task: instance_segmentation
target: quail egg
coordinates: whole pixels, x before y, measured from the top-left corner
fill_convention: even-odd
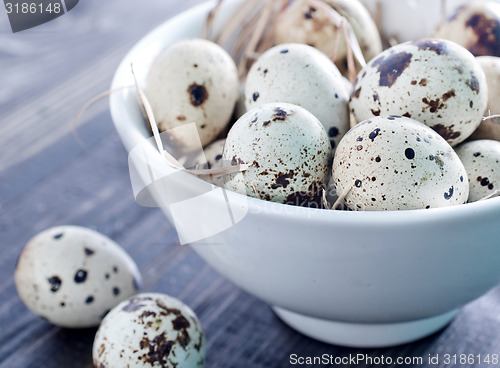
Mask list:
[[[346,84],[335,65],[322,53],[313,47],[302,44],[282,44],[274,47],[265,52],[253,65],[248,74],[246,82],[245,97],[247,110],[266,104],[276,102],[286,102],[301,106],[313,114],[323,125],[329,135],[332,151],[349,128],[349,115],[348,102],[349,96],[346,88]]]
[[[377,116],[395,114],[415,119],[431,127],[447,140],[452,145],[456,145],[471,135],[481,122],[486,107],[488,95],[485,75],[477,61],[467,50],[451,41],[431,39],[424,39],[397,45],[386,50],[367,64],[365,68],[359,73],[353,87],[350,104],[351,110],[358,122]]]
[[[500,5],[498,2],[486,1],[472,1],[455,9],[452,14],[448,16],[446,20],[440,24],[434,32],[433,37],[445,39],[453,41],[461,45],[470,51],[473,55],[478,56],[485,55],[500,56]]]
[[[130,298],[124,301],[111,310],[102,322],[95,336],[92,353],[95,367],[117,368],[130,367],[140,368],[144,367],[185,368],[203,367],[205,355],[205,339],[201,325],[193,311],[179,300],[164,294],[154,293],[143,293]]]
[[[461,160],[467,172],[469,180],[469,202],[474,202],[493,194],[496,190],[500,190],[500,142],[492,140],[477,140],[464,143],[456,147],[456,152]]]
[[[340,70],[346,69],[347,46],[344,37],[337,26],[331,19],[328,13],[310,3],[309,1],[301,0],[294,2],[282,13],[275,26],[276,39],[278,44],[287,43],[301,43],[313,46],[330,57],[335,54],[335,61]],[[382,46],[379,34],[375,23],[364,6],[357,0],[321,0],[326,9],[330,8],[346,19],[352,28],[365,59],[369,60],[382,51]],[[340,36],[338,47],[335,41]]]
[[[90,229],[74,226],[58,226],[43,231],[29,241],[22,252],[15,270],[15,282],[19,296],[30,310],[53,324],[65,327],[75,328],[96,326],[107,312],[121,301],[136,293],[142,282],[137,266],[119,245],[103,235]]]
[[[449,144],[433,130],[418,121],[404,117],[391,115],[389,116],[377,117],[361,122],[349,131],[340,142],[333,163],[333,181],[339,196],[345,196],[345,203],[351,210],[408,210],[451,206],[466,203],[468,195],[468,183],[466,171],[460,160]]]
[[[237,121],[231,129],[227,137],[223,153],[223,160],[237,164],[252,164],[249,169],[241,173],[227,175],[225,185],[226,189],[270,201],[303,206],[317,206],[321,199],[322,191],[328,180],[330,161],[330,141],[323,127],[317,118],[302,107],[286,103],[272,103],[250,110]]]
[[[157,57],[152,66],[147,77],[145,93],[151,104],[160,132],[168,131],[172,146],[180,150],[189,151],[199,148],[198,143],[173,129],[190,123],[196,123],[202,146],[212,141],[224,130],[232,115],[238,96],[239,83],[237,70],[234,62],[227,52],[215,43],[200,39],[189,39],[180,41],[168,47]]]

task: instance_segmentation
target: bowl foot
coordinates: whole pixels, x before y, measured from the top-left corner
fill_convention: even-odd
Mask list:
[[[272,308],[279,318],[292,328],[305,335],[320,341],[333,344],[351,347],[361,347],[365,348],[384,347],[392,346],[411,342],[429,335],[439,330],[451,322],[458,312],[458,310],[454,310],[440,315],[428,318],[406,322],[374,324],[341,322],[317,318],[295,313],[279,307],[273,306]]]

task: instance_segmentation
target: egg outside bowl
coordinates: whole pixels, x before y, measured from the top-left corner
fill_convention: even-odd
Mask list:
[[[169,220],[176,226],[181,242],[187,243],[216,270],[243,289],[269,304],[284,322],[306,335],[325,342],[355,347],[381,347],[409,342],[433,333],[449,323],[461,307],[482,295],[500,282],[500,198],[453,207],[424,210],[375,212],[329,211],[278,204],[247,197],[210,185],[198,178],[171,168],[165,164],[149,137],[133,89],[129,88],[113,94],[110,100],[112,118],[123,143],[131,155],[138,146],[149,160],[139,172],[139,177],[151,176],[151,167],[162,167],[157,177],[170,178],[156,194],[156,198]],[[157,54],[167,45],[184,38],[199,37],[205,17],[215,3],[210,2],[189,10],[166,22],[148,34],[129,52],[116,71],[111,88],[133,85],[130,67],[132,63],[139,83],[144,84],[148,69]],[[216,28],[228,20],[242,0],[225,2],[216,20]]]

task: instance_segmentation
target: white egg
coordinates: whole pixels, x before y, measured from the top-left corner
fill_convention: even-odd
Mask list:
[[[246,82],[245,97],[247,110],[270,103],[279,102],[285,102],[301,106],[313,114],[323,125],[329,136],[333,152],[336,145],[349,128],[348,92],[345,86],[345,82],[335,66],[323,53],[312,47],[302,44],[284,44],[273,47],[260,56],[249,71]]]
[[[223,159],[234,164],[243,163],[252,165],[249,169],[241,173],[227,175],[225,186],[229,190],[270,201],[305,206],[319,206],[323,189],[328,181],[328,173],[331,160],[329,139],[321,123],[309,112],[302,107],[286,103],[272,103],[250,110],[237,121],[228,134],[224,148]]]
[[[231,118],[238,96],[239,83],[237,70],[234,62],[228,53],[215,43],[200,39],[190,39],[180,41],[166,48],[155,60],[148,74],[145,92],[152,107],[160,131],[169,131],[172,144],[180,149],[187,151],[199,148],[197,142],[171,129],[191,123],[196,123],[202,146],[206,145],[216,138],[224,129]]]
[[[116,368],[133,367],[137,368],[148,367],[179,368],[188,368],[203,367],[205,355],[205,339],[201,325],[193,311],[179,300],[164,294],[154,293],[143,293],[124,301],[111,310],[103,320],[95,337],[92,353],[95,367]]]
[[[301,43],[310,45],[318,49],[330,57],[335,55],[335,62],[342,71],[346,68],[347,47],[344,36],[330,17],[328,13],[304,0],[294,2],[282,13],[275,26],[277,43]],[[365,7],[357,0],[321,0],[326,6],[331,8],[341,16],[345,18],[352,28],[365,59],[369,60],[382,51],[382,46],[376,25]],[[338,44],[335,42],[339,39]]]
[[[137,292],[142,282],[137,266],[121,247],[105,236],[87,228],[72,226],[59,226],[42,231],[28,242],[21,254],[15,272],[15,282],[19,296],[31,311],[56,325],[74,328],[97,326],[105,314],[118,303]]]
[[[358,124],[346,134],[339,144],[333,163],[333,180],[339,196],[346,195],[345,202],[350,209],[357,210],[408,210],[451,206],[466,203],[468,195],[468,183],[466,171],[456,154],[448,143],[434,131],[420,122],[408,118],[392,116],[376,117]]]
[[[433,34],[433,37],[445,39],[453,41],[468,49],[473,55],[478,56],[485,55],[500,56],[500,3],[489,1],[472,1],[462,6],[457,8],[448,16],[446,20],[439,25]]]
[[[500,142],[491,140],[477,140],[464,143],[460,145],[455,149],[467,172],[470,188],[468,201],[473,202],[479,200],[493,194],[496,190],[500,190]]]
[[[358,75],[353,87],[353,92],[351,96],[350,107],[357,121],[363,121],[374,116],[394,114],[412,118],[428,125],[440,134],[452,145],[458,144],[471,135],[481,122],[486,107],[488,94],[485,75],[477,61],[467,50],[453,42],[444,40],[423,39],[397,45],[386,50],[371,61]]]

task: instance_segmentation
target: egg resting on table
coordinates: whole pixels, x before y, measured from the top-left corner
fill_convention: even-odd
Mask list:
[[[139,368],[153,367],[172,368],[199,368],[203,367],[205,355],[205,338],[201,325],[193,311],[181,301],[168,295],[157,293],[142,293],[130,298],[113,308],[103,320],[97,332],[94,340],[92,354],[95,367],[116,368],[132,367]]]
[[[110,239],[93,230],[76,226],[58,226],[43,231],[29,241],[22,252],[15,270],[15,281],[18,293],[25,304],[31,311],[56,325],[73,328],[97,326],[105,314],[118,303],[136,293],[140,287],[142,282],[139,271],[135,263],[122,248]]]

